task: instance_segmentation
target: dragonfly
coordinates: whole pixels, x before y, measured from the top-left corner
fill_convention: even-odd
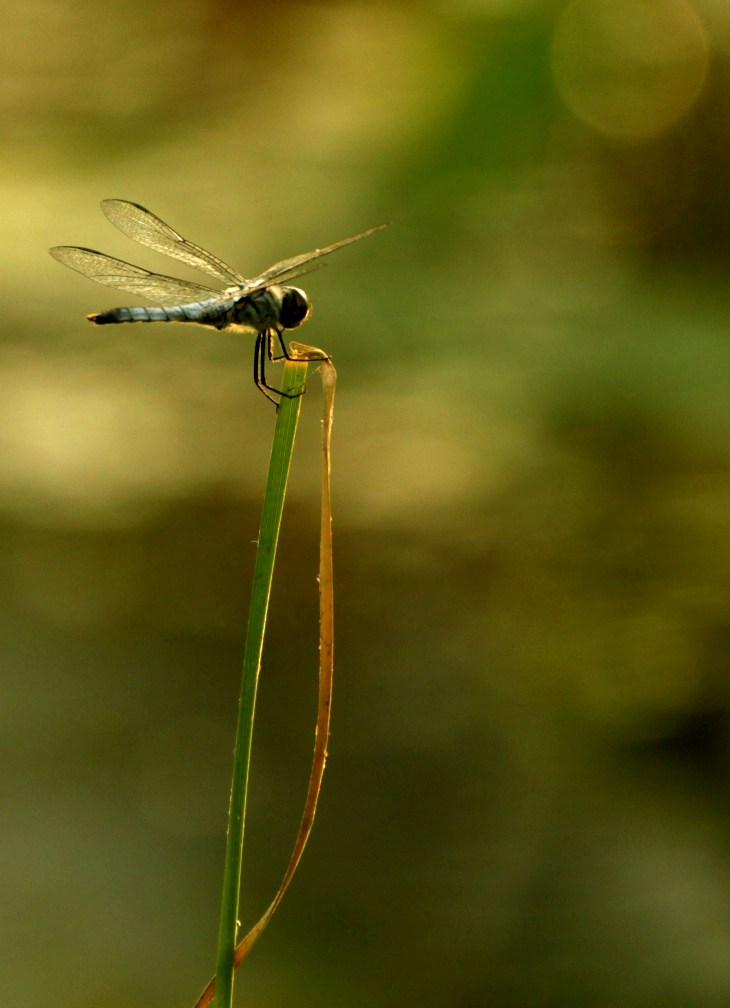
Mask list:
[[[190,322],[220,330],[255,333],[254,382],[261,392],[277,405],[274,395],[285,394],[266,381],[266,361],[293,360],[282,334],[301,325],[311,314],[311,305],[304,291],[297,287],[287,286],[287,282],[326,265],[321,259],[388,226],[378,225],[326,246],[282,260],[252,278],[246,278],[210,252],[184,238],[151,211],[136,203],[119,199],[106,199],[101,202],[102,210],[111,223],[131,239],[216,279],[223,287],[218,289],[156,273],[89,248],[72,246],[55,246],[49,250],[52,257],[64,265],[103,285],[122,290],[142,299],[156,302],[161,307],[120,307],[88,315],[88,320],[98,325],[132,322]],[[298,360],[315,358],[297,355]]]

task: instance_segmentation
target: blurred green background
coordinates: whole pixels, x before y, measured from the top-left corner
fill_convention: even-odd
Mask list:
[[[469,0],[278,3],[11,0],[3,10],[1,93],[0,638],[1,684],[0,972],[3,1003],[19,1008],[190,1007],[213,969],[230,760],[244,622],[273,411],[251,384],[252,340],[183,326],[92,328],[83,316],[126,300],[58,266],[45,251],[52,244],[83,244],[164,271],[181,272],[114,232],[97,207],[105,196],[138,201],[245,273],[391,218],[395,226],[336,256],[304,284],[316,307],[300,338],[330,350],[340,373],[334,448],[337,639],[333,735],[318,823],[291,893],[237,981],[238,1003],[260,1007],[727,1006],[730,996],[729,650],[730,638],[730,5],[719,0]],[[296,828],[308,769],[315,709],[319,393],[314,375],[304,406],[261,686],[242,918],[252,923],[275,890]]]

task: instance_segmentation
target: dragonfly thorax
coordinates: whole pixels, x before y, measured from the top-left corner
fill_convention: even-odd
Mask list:
[[[305,321],[312,310],[305,293],[298,288],[273,285],[248,295],[243,295],[234,302],[231,322],[249,327],[259,332],[269,329],[286,330],[295,328]]]

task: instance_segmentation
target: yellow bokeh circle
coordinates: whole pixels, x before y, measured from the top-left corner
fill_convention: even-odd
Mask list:
[[[557,23],[552,43],[552,67],[557,88],[562,99],[571,111],[598,131],[614,138],[635,142],[657,137],[671,128],[691,109],[700,94],[707,75],[710,59],[710,48],[705,30],[693,6],[686,0],[574,0],[564,10]]]

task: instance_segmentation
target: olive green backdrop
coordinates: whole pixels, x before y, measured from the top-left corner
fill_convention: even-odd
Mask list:
[[[91,327],[83,316],[126,300],[58,266],[46,253],[50,244],[83,244],[167,273],[180,271],[116,233],[97,208],[105,196],[138,201],[245,273],[388,219],[392,228],[334,256],[327,269],[303,280],[315,309],[300,337],[330,350],[340,373],[334,453],[337,627],[335,703],[329,765],[315,833],[289,896],[237,981],[238,1003],[263,1008],[554,1008],[721,1008],[730,998],[729,704],[730,586],[730,12],[712,0],[243,3],[46,2],[6,5],[0,60],[0,754],[0,1000],[17,1008],[187,1008],[213,970],[228,784],[243,629],[273,411],[251,384],[252,339],[181,326]],[[278,883],[298,821],[311,748],[315,701],[319,393],[315,379],[306,398],[262,676],[242,917],[254,921]]]

